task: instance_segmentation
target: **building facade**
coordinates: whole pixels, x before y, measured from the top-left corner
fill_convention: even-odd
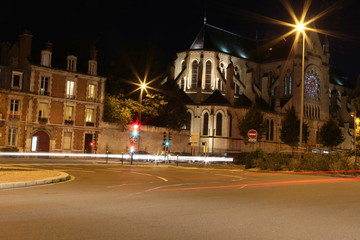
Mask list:
[[[249,151],[260,148],[267,152],[280,151],[290,151],[290,147],[281,142],[280,137],[281,122],[287,110],[293,106],[296,110],[298,117],[300,110],[302,71],[302,40],[289,37],[276,43],[271,43],[252,40],[205,23],[190,48],[178,53],[169,78],[177,83],[180,88],[192,99],[192,103],[188,105],[188,111],[191,116],[191,143],[198,153],[227,153]],[[319,35],[313,32],[308,34],[305,49],[304,94],[304,121],[309,127],[309,138],[306,146],[308,150],[321,147],[319,140],[319,131],[322,125],[331,117],[337,120],[346,140],[338,147],[342,149],[351,149],[353,145],[353,120],[350,114],[354,109],[351,103],[352,88],[340,77],[333,76],[329,63],[329,44],[326,38],[321,42]],[[251,105],[256,104],[263,111],[266,124],[266,133],[255,143],[249,143],[247,138],[241,137],[238,125],[245,115]]]
[[[47,43],[45,49],[41,51],[41,58],[39,64],[31,61],[31,52],[32,36],[30,32],[24,31],[18,44],[2,43],[1,47],[0,72],[0,146],[3,150],[16,148],[20,151],[29,152],[75,152],[79,153],[96,151],[98,137],[101,133],[100,122],[102,118],[106,78],[97,75],[97,54],[95,48],[91,49],[91,56],[88,62],[88,73],[81,73],[77,71],[77,57],[72,55],[67,56],[67,66],[65,70],[52,67],[52,45]]]

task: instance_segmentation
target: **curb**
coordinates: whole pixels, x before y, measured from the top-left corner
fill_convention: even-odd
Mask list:
[[[59,173],[61,173],[60,176],[52,178],[48,178],[37,180],[25,182],[13,182],[0,184],[0,190],[6,189],[17,188],[34,186],[39,185],[43,185],[47,184],[60,182],[69,180],[70,179],[70,175],[66,173],[62,172]]]

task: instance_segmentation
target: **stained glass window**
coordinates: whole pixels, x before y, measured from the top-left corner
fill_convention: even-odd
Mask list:
[[[319,76],[315,70],[311,69],[309,70],[307,70],[305,74],[305,83],[304,81],[305,87],[304,91],[305,93],[305,97],[308,98],[316,100],[320,99],[319,98],[320,79]]]

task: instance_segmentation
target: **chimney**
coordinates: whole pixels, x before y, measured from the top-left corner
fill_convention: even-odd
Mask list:
[[[9,54],[10,48],[11,46],[9,42],[2,42],[1,45],[1,55],[0,60],[1,64],[8,65],[9,65]]]
[[[52,43],[48,41],[45,45],[45,49],[41,51],[41,60],[40,64],[43,66],[51,67],[52,50]]]
[[[97,51],[95,46],[92,46],[90,50],[90,60],[88,62],[88,74],[93,75],[97,75]]]
[[[29,67],[29,59],[31,55],[31,52],[32,36],[29,30],[24,30],[23,34],[19,36],[20,40],[19,45],[19,68],[25,68],[25,69]]]

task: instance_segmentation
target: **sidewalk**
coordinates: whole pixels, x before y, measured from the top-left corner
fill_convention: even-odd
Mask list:
[[[24,187],[54,183],[69,180],[70,176],[66,173],[57,171],[47,170],[43,170],[28,168],[12,167],[0,166],[0,190],[4,189]]]

